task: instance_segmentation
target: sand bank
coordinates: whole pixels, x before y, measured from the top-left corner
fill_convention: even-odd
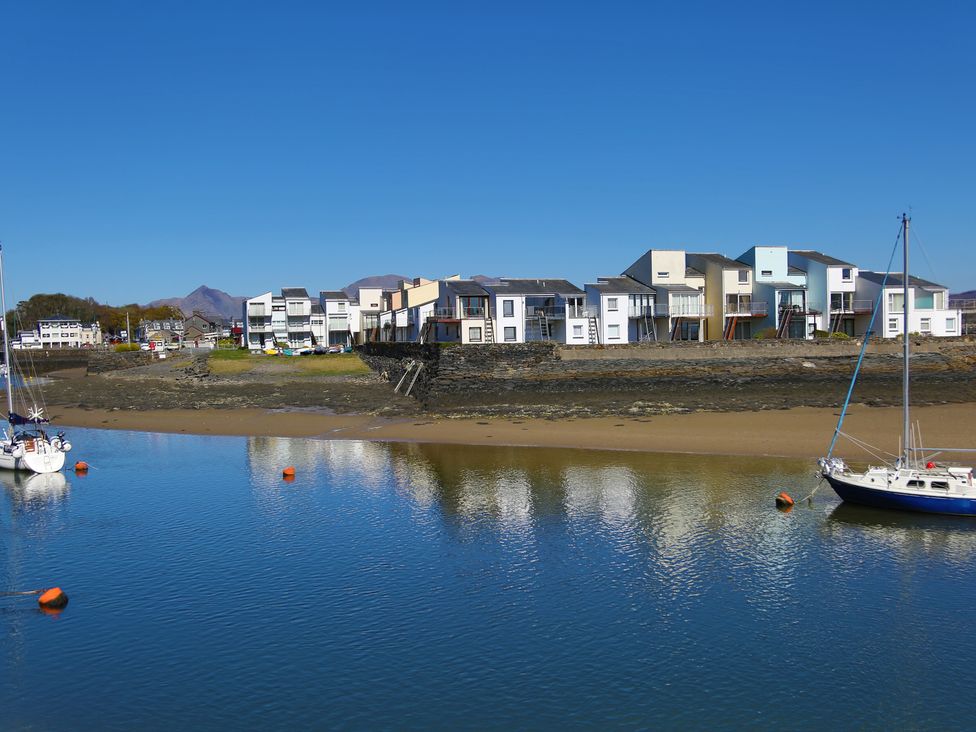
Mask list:
[[[481,445],[536,446],[593,449],[814,458],[824,453],[837,420],[837,409],[802,407],[785,410],[750,412],[673,414],[638,418],[608,417],[557,420],[541,419],[459,419],[437,418],[386,419],[365,415],[337,415],[303,411],[280,411],[256,409],[210,410],[94,410],[71,407],[55,407],[51,409],[58,425],[144,431],[214,435],[249,435]],[[913,418],[920,422],[925,444],[976,449],[976,404],[950,404],[913,408]],[[897,448],[902,416],[899,408],[853,405],[845,423],[845,431],[868,439],[871,443],[893,452]],[[851,459],[868,459],[867,453],[843,441],[838,454]]]

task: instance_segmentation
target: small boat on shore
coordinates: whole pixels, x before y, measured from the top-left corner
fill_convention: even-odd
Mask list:
[[[832,454],[839,436],[847,436],[841,430],[863,357],[885,289],[884,285],[890,274],[890,268],[883,281],[846,399],[826,456],[819,460],[819,472],[843,501],[877,507],[929,513],[976,516],[976,487],[973,482],[973,468],[936,462],[938,455],[947,452],[971,452],[975,450],[940,447],[925,447],[920,444],[919,430],[913,429],[910,414],[910,317],[911,306],[909,288],[909,217],[903,214],[901,236],[904,267],[901,277],[903,285],[903,432],[899,453],[893,462],[879,466],[871,466],[860,472],[852,470],[842,459]]]

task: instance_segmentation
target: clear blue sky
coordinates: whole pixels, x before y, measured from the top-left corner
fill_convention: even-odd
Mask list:
[[[678,247],[737,255],[755,243],[811,246],[869,268],[883,268],[896,233],[898,213],[910,206],[931,267],[917,248],[913,271],[958,289],[976,287],[976,43],[976,11],[970,3],[497,2],[130,2],[4,2],[0,5],[0,225],[13,301],[39,291],[61,291],[117,304],[185,294],[202,283],[244,296],[291,285],[330,290],[368,274],[562,276],[580,284],[623,269],[648,248]]]

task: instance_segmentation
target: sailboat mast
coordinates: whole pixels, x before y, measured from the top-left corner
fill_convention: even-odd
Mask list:
[[[903,231],[903,348],[904,352],[903,359],[903,440],[904,454],[906,467],[911,465],[912,453],[910,447],[909,380],[909,369],[910,347],[909,333],[910,329],[909,321],[910,317],[909,298],[909,231],[910,219],[904,212],[902,217]]]
[[[4,362],[7,372],[5,381],[8,411],[8,416],[13,413],[13,401],[12,386],[13,370],[10,357],[8,330],[8,325],[6,319],[6,314],[2,258],[2,243],[0,243],[0,308],[3,330],[3,348]]]

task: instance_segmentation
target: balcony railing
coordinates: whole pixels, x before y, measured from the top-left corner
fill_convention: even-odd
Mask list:
[[[647,305],[629,307],[628,312],[628,317],[633,319],[636,318],[653,318],[655,315],[655,307],[652,303]]]
[[[565,319],[566,315],[566,311],[564,307],[552,307],[528,306],[526,309],[526,318],[533,318],[543,316],[549,319]]]
[[[768,302],[754,301],[747,303],[743,302],[735,303],[726,303],[725,316],[750,317],[765,317],[768,313]]]
[[[830,314],[859,313],[870,313],[873,309],[873,302],[870,300],[854,300],[847,303],[843,303],[838,307],[836,303],[831,303],[830,310]]]
[[[666,304],[655,305],[655,313],[657,317],[683,317],[700,318],[709,317],[714,314],[714,307],[712,304],[696,303],[689,304],[665,305]]]

